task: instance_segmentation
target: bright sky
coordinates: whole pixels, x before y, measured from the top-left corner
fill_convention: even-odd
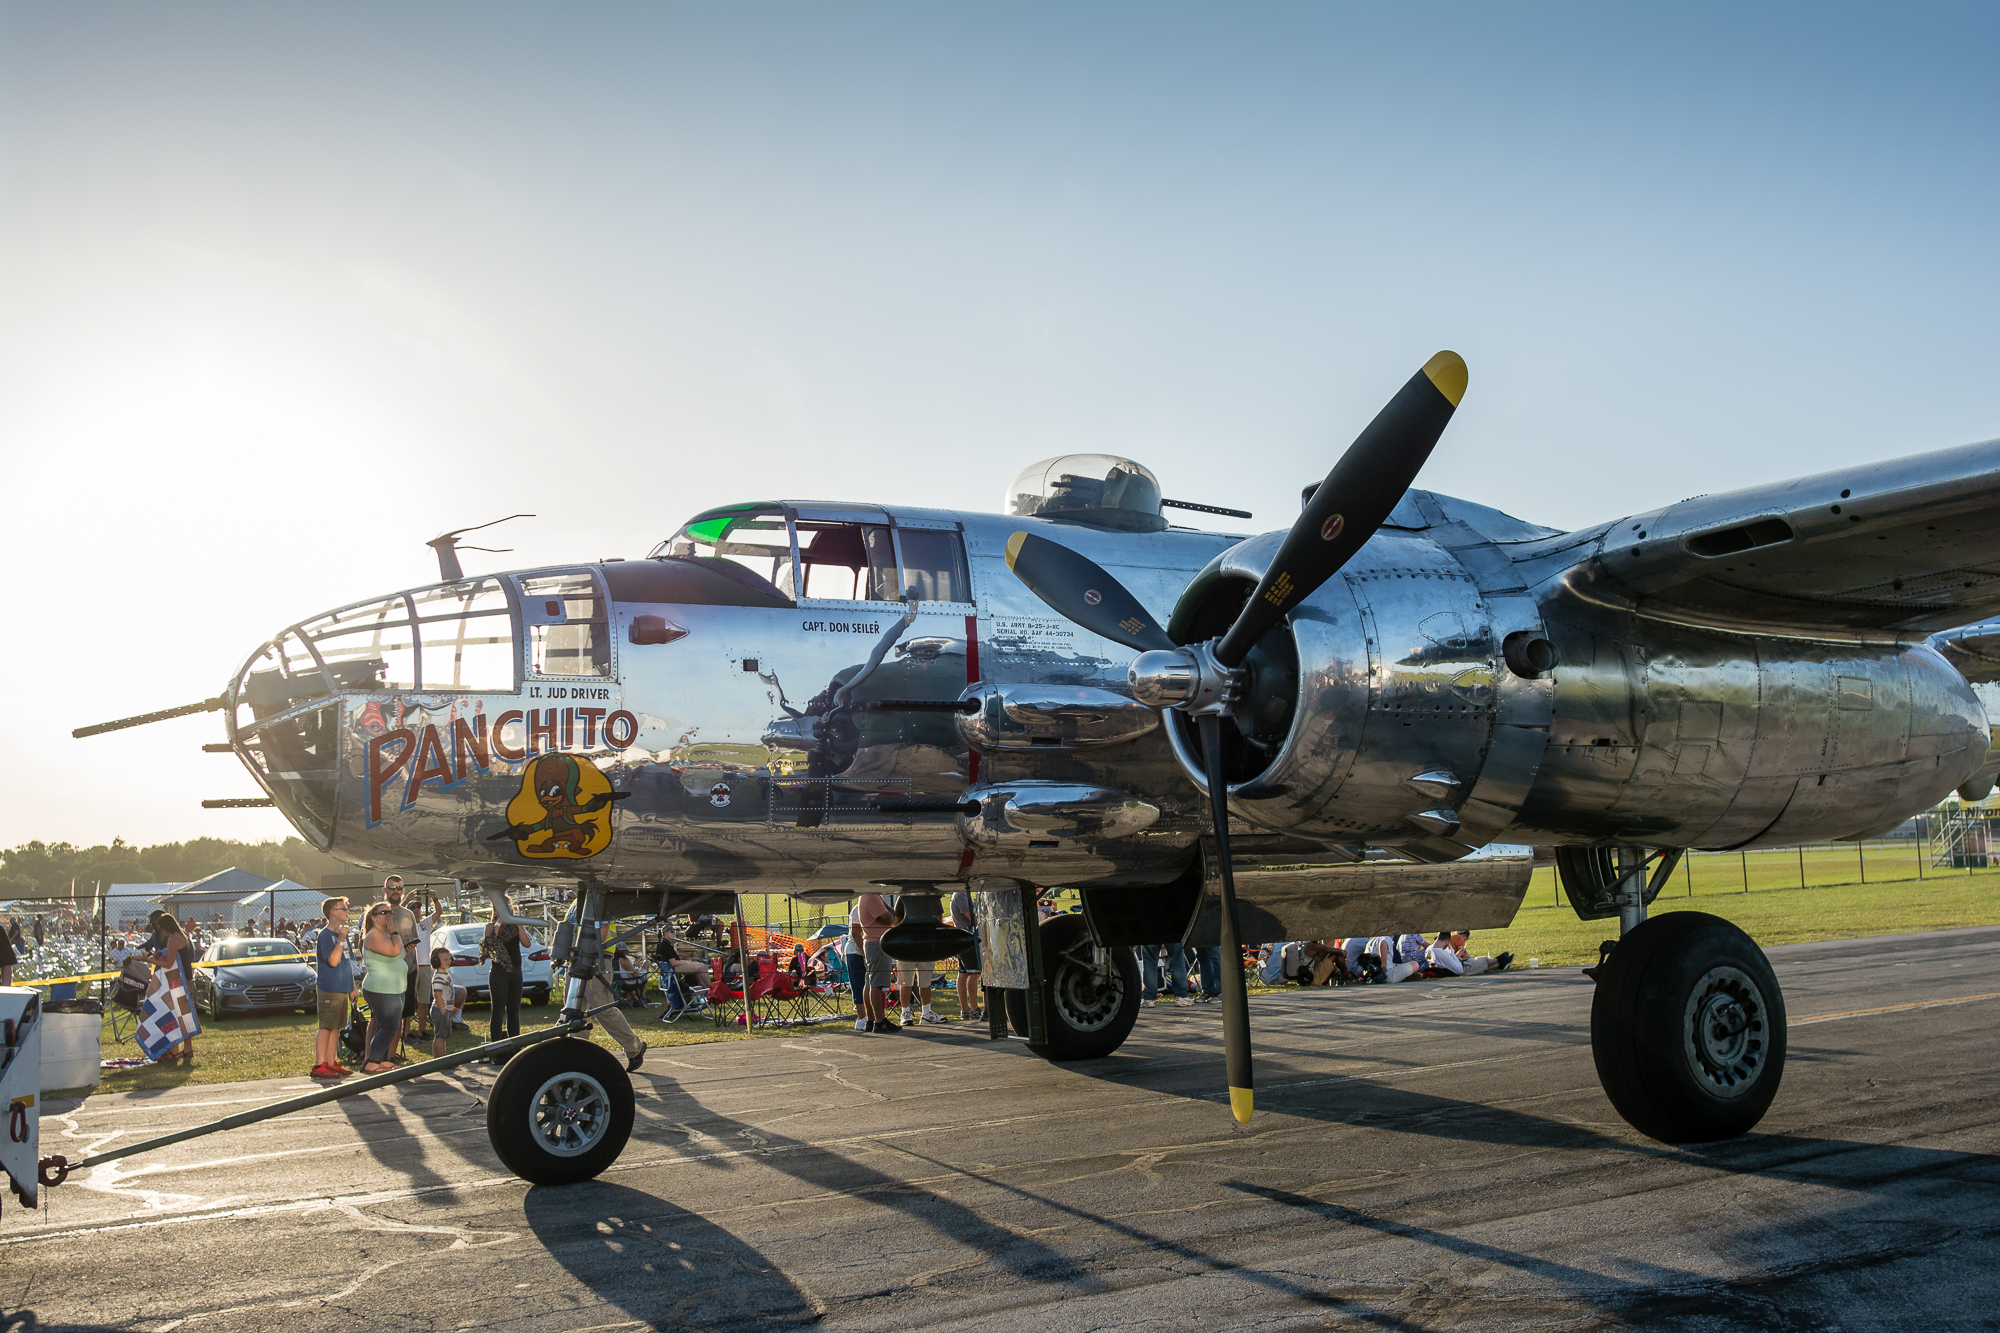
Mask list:
[[[1068,449],[1126,453],[1155,468],[1168,495],[1254,510],[1274,528],[1385,398],[1440,346],[1467,357],[1472,387],[1422,483],[1566,528],[1713,490],[2000,435],[1998,10],[1991,6],[1007,4],[0,4],[0,554],[24,599],[0,662],[10,761],[0,768],[0,841],[282,836],[274,812],[202,812],[200,798],[257,794],[206,716],[75,742],[72,726],[212,696],[264,636],[317,610],[436,577],[424,540],[444,529],[531,509],[471,570],[642,552],[696,509],[732,500],[806,495],[992,509],[1020,465]]]

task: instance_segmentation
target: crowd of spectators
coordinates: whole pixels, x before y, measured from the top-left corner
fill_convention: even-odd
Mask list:
[[[1440,931],[1434,938],[1415,933],[1276,943],[1261,949],[1257,965],[1259,979],[1268,984],[1296,983],[1303,986],[1394,983],[1414,979],[1477,975],[1507,970],[1515,956],[1505,951],[1497,956],[1476,955],[1471,951],[1469,931]]]

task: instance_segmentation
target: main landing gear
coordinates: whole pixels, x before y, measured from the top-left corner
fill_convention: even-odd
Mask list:
[[[1745,932],[1719,917],[1680,910],[1630,926],[1599,968],[1591,1016],[1592,1050],[1601,1085],[1618,1113],[1637,1130],[1660,1141],[1677,1144],[1721,1140],[1748,1132],[1762,1119],[1778,1090],[1786,1054],[1786,1017],[1782,993],[1765,955]]]
[[[1041,988],[1047,1040],[1030,1044],[1030,1049],[1053,1062],[1105,1057],[1117,1049],[1134,1029],[1140,1005],[1141,988],[1138,963],[1129,948],[1096,949],[1082,915],[1059,915],[1040,924],[1040,949],[1046,976]],[[1010,989],[1004,992],[1007,1017],[1017,1035],[1032,1038],[1026,990]]]

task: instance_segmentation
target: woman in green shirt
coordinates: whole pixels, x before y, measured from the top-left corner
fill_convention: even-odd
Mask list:
[[[385,902],[370,907],[365,920],[362,958],[366,969],[362,987],[366,994],[370,1014],[367,1059],[363,1073],[382,1073],[396,1068],[391,1058],[400,1028],[408,975],[404,941],[394,929],[393,908]]]

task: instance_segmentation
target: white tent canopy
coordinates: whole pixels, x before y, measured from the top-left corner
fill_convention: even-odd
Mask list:
[[[238,923],[267,931],[272,927],[271,909],[275,903],[275,917],[296,922],[316,917],[320,914],[320,906],[327,894],[284,878],[266,888],[244,896],[238,903],[239,911],[236,915]]]

